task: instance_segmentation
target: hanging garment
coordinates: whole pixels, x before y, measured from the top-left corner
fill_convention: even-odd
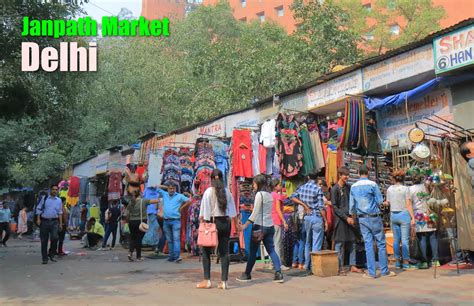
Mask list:
[[[229,169],[228,151],[229,151],[228,145],[221,141],[212,141],[211,143],[214,151],[216,168],[220,170],[223,174],[224,182],[225,185],[227,185],[227,176]]]
[[[159,149],[155,152],[151,153],[149,158],[148,173],[148,185],[151,186],[157,186],[161,183],[162,179],[162,175],[163,159],[164,150],[163,149]]]
[[[306,176],[313,172],[316,168],[316,164],[314,158],[314,153],[312,149],[312,146],[309,134],[306,125],[303,125],[300,130],[302,143],[303,161],[303,165],[301,173]]]
[[[332,186],[333,184],[337,183],[338,179],[338,175],[337,173],[338,169],[337,166],[337,162],[338,156],[336,151],[334,151],[328,150],[327,160],[326,167],[326,172],[325,177],[326,175],[326,181],[328,185],[328,186]]]
[[[273,119],[269,120],[267,120],[262,124],[261,129],[260,141],[263,145],[263,146],[267,148],[271,148],[275,147],[276,141],[276,135],[275,133],[276,121]]]
[[[122,191],[122,173],[120,172],[111,172],[109,176],[108,187],[108,200],[117,200],[121,197]]]
[[[200,254],[200,248],[197,243],[198,236],[199,222],[199,216],[201,200],[201,199],[196,197],[192,199],[192,203],[189,209],[188,216],[188,223],[190,227],[190,247],[192,255],[197,256],[201,255]]]
[[[252,149],[252,144],[250,132],[249,130],[233,130],[233,144],[232,151],[233,158],[234,176],[248,177],[249,178],[253,177],[252,160],[253,156]]]
[[[355,100],[347,100],[345,110],[344,127],[341,138],[339,143],[341,148],[346,148],[352,151],[359,151],[366,152],[368,145],[368,141],[366,124],[365,117],[365,105],[363,101]]]
[[[76,176],[71,176],[69,180],[68,196],[73,197],[78,197],[80,192],[80,178]]]
[[[314,155],[315,166],[315,170],[318,172],[323,168],[327,165],[325,165],[325,161],[324,154],[322,148],[320,136],[318,130],[315,130],[311,132],[310,131],[309,135]]]
[[[282,251],[282,264],[287,266],[291,266],[292,264],[293,254],[295,242],[297,238],[296,235],[295,224],[294,226],[293,221],[292,214],[284,214],[284,218],[286,222],[288,225],[288,230],[284,230],[282,236],[282,242],[283,246]]]
[[[277,152],[279,159],[281,174],[287,177],[296,176],[303,165],[303,155],[301,150],[300,129],[298,124],[293,115],[288,116],[282,113],[280,113],[277,118],[277,131],[276,135],[277,143]]]
[[[259,137],[258,133],[254,132],[253,131],[251,135],[252,141],[252,168],[254,176],[261,173],[260,167],[259,156]]]
[[[157,215],[155,214],[148,214],[147,219],[147,223],[149,227],[148,231],[145,234],[142,240],[142,245],[147,246],[155,247],[158,245],[160,237],[159,234],[159,225],[157,219]]]
[[[259,147],[259,153],[258,151],[259,157],[259,165],[260,173],[266,174],[267,172],[267,150],[264,146],[260,144]]]

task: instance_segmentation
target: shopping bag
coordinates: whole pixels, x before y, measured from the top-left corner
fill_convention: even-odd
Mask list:
[[[421,249],[420,243],[415,231],[413,229],[410,241],[410,249],[409,247],[410,254],[410,258],[413,259],[421,261],[424,260],[423,255]]]

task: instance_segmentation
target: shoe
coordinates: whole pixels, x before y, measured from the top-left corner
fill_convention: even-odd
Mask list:
[[[237,281],[242,282],[247,282],[251,281],[251,275],[244,273],[243,272],[241,276],[236,278]]]
[[[48,262],[47,258],[46,260],[42,260],[42,264],[47,264]]]
[[[114,250],[114,247],[110,247],[109,250],[112,251]]]
[[[132,257],[133,253],[129,253],[128,256],[128,260],[131,262],[135,261],[133,259],[133,255]]]
[[[297,263],[293,263],[292,266],[293,269],[297,269],[299,266],[299,264]]]
[[[419,267],[419,269],[428,269],[429,267],[427,262],[422,262]]]
[[[179,258],[173,261],[176,263],[180,263],[182,260],[182,258]]]
[[[282,265],[281,265],[280,269],[282,270],[280,271],[286,271],[290,270],[290,268],[286,266]]]
[[[107,248],[101,247],[96,250],[98,251],[106,251],[106,249]]]
[[[202,281],[196,285],[196,288],[199,289],[209,289],[213,286],[212,285],[210,280],[204,280]]]
[[[274,279],[273,277],[273,282],[278,283],[282,283],[284,282],[284,278],[282,273],[280,272],[275,272]]]
[[[437,260],[433,261],[432,262],[432,266],[440,267],[440,262]]]
[[[398,269],[402,269],[402,265],[400,261],[397,261],[395,264],[395,268]]]
[[[144,261],[144,260],[141,256],[140,258],[136,258],[136,261],[140,262]]]
[[[387,277],[394,277],[398,275],[394,272],[392,271],[391,271],[387,274],[382,274],[382,276]]]
[[[300,264],[298,268],[300,270],[305,270],[304,264]]]
[[[49,255],[49,260],[53,262],[57,262],[57,261],[53,255]]]
[[[369,275],[371,274],[365,273],[364,273],[362,277],[368,279],[376,279],[376,277]]]
[[[407,271],[414,270],[418,269],[418,266],[417,265],[407,264],[403,264],[403,270],[409,270]]]
[[[2,242],[3,247],[7,247],[7,246],[6,242]]]
[[[226,290],[228,289],[228,285],[227,281],[220,281],[222,282],[218,284],[218,289]]]

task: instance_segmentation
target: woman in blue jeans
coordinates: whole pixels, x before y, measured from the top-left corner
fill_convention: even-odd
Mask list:
[[[405,174],[403,170],[397,170],[392,174],[395,184],[389,187],[387,191],[387,200],[386,204],[390,205],[391,217],[391,226],[393,233],[394,242],[393,243],[394,255],[396,259],[396,268],[401,269],[399,268],[407,269],[411,268],[409,254],[409,249],[410,233],[411,227],[415,225],[415,222],[413,210],[410,199],[409,187],[403,185]],[[402,253],[400,257],[400,242],[401,244]]]
[[[253,188],[256,193],[253,211],[246,223],[242,226],[241,231],[245,230],[252,223],[252,231],[263,230],[263,241],[265,248],[271,259],[275,268],[275,274],[272,282],[284,283],[284,279],[281,270],[281,264],[280,259],[276,253],[273,238],[275,233],[272,218],[272,214],[273,198],[270,192],[270,179],[265,176],[260,174],[255,177],[253,181]],[[244,282],[251,281],[251,273],[256,261],[256,255],[260,245],[260,241],[254,241],[252,238],[250,245],[249,255],[245,271],[241,276],[237,278],[237,281]]]

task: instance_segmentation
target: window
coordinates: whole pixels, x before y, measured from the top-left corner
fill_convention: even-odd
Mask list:
[[[283,17],[284,15],[284,7],[282,6],[278,6],[280,7],[276,7],[275,10],[278,17]]]
[[[369,12],[373,11],[372,10],[372,7],[370,3],[363,5],[363,7]]]
[[[260,22],[264,22],[265,20],[265,13],[263,12],[259,12],[261,13],[257,13],[257,17],[259,18]]]
[[[365,39],[370,41],[374,40],[374,37],[373,32],[369,32],[364,35]]]
[[[400,26],[398,24],[394,24],[390,26],[390,32],[394,35],[399,35],[400,33]]]
[[[241,0],[241,7],[246,7],[247,3],[247,0]]]

